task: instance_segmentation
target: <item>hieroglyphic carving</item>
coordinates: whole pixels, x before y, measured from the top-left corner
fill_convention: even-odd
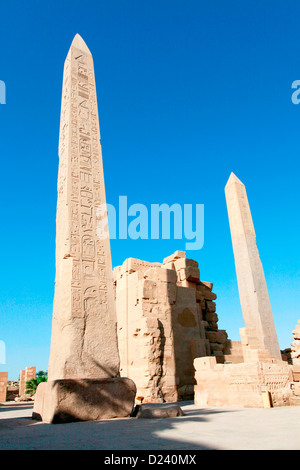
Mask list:
[[[59,156],[58,198],[57,211],[56,278],[51,349],[49,365],[49,379],[73,377],[94,377],[113,376],[119,373],[119,361],[116,331],[116,321],[109,240],[101,240],[97,238],[97,207],[106,202],[105,195],[95,81],[94,74],[93,59],[82,39],[77,35],[74,39],[65,63],[63,84]],[[100,344],[105,348],[105,353],[96,346]],[[64,352],[60,351],[64,344]],[[105,367],[100,366],[105,362]]]
[[[89,283],[94,281],[97,275],[101,280],[105,280],[105,265],[104,246],[102,242],[96,239],[96,206],[101,203],[101,188],[100,165],[99,132],[97,120],[97,111],[96,96],[92,60],[87,54],[77,53],[72,64],[71,75],[71,128],[70,132],[71,138],[71,165],[70,169],[71,183],[71,203],[70,208],[71,230],[71,255],[80,262],[73,265],[72,276],[72,286],[77,287],[73,294],[72,308],[77,317],[79,306],[91,309],[91,303],[87,301],[87,293],[91,287]],[[103,303],[107,297],[106,282],[98,282],[98,288],[95,287],[93,298],[97,297],[99,302]],[[67,97],[68,87],[63,95]],[[67,87],[67,79],[63,85]]]

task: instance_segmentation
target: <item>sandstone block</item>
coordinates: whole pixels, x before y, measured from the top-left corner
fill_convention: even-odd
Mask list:
[[[216,358],[213,356],[205,356],[207,357],[195,358],[194,361],[194,367],[196,371],[198,371],[210,369],[214,369],[214,368],[216,365]]]
[[[206,336],[209,341],[213,343],[225,343],[227,339],[227,335],[222,331],[220,330],[218,331],[206,331]]]
[[[163,270],[164,269],[168,269],[175,270],[175,267],[174,262],[169,262],[162,265]]]
[[[181,269],[185,269],[188,267],[193,267],[198,268],[198,262],[192,259],[185,258],[181,258],[177,260],[174,263],[175,268],[177,271]]]
[[[127,378],[118,378],[92,379],[80,379],[76,380],[68,379],[64,379],[41,383],[37,389],[32,418],[48,423],[63,423],[75,421],[80,421],[109,419],[119,417],[126,417],[130,416],[134,405],[136,392],[136,387],[133,381]]]
[[[195,282],[199,280],[200,276],[200,272],[198,266],[198,262],[194,260],[190,259],[183,258],[176,260],[174,263],[175,268],[179,275],[179,279],[180,281],[184,281],[186,280],[191,282]]]
[[[300,382],[300,365],[293,365],[292,368],[292,373],[293,381],[296,382]]]
[[[177,285],[179,286],[186,287],[190,289],[193,289],[196,293],[196,282],[198,281],[188,281],[187,279],[181,280],[180,279],[180,272],[178,272],[178,280]],[[186,276],[183,273],[182,277]]]
[[[188,266],[185,270],[185,275],[187,280],[191,282],[195,282],[199,280],[200,278],[200,272],[199,268],[193,267],[192,266]]]
[[[211,291],[212,291],[213,285],[213,283],[204,281],[202,281],[201,280],[200,285],[204,285],[206,287]]]
[[[144,276],[147,280],[147,278],[157,281],[167,282],[176,283],[177,279],[177,275],[175,270],[163,268],[152,268],[144,272]]]
[[[216,313],[212,312],[207,312],[206,315],[206,320],[210,322],[218,322],[218,315]]]
[[[206,308],[207,312],[215,312],[216,310],[216,303],[212,301],[207,301],[206,304]]]
[[[155,407],[147,405],[137,405],[132,416],[138,419],[142,419],[163,418],[173,418],[179,416],[183,416],[184,414],[180,406],[176,405],[167,405],[159,406]]]
[[[155,282],[151,280],[147,279],[145,279],[143,283],[143,299],[155,299],[157,296],[157,287]]]
[[[180,269],[178,272],[180,280],[183,281],[195,282],[199,280],[200,276],[200,271],[198,268],[190,266],[189,266],[184,269]]]
[[[163,264],[156,262],[153,263],[133,258],[129,258],[124,261],[124,262],[122,266],[117,266],[119,267],[114,268],[114,272],[115,278],[123,277],[125,273],[132,274],[132,273],[145,270],[145,268],[152,268],[159,267]]]
[[[178,259],[182,258],[186,258],[186,253],[183,251],[179,251],[177,250],[171,255],[167,257],[163,260],[163,264],[176,261]]]
[[[295,396],[300,397],[300,383],[298,382],[296,382],[293,387],[293,392]]]
[[[300,338],[300,325],[296,325],[296,327],[292,332],[292,336],[293,334],[294,339],[299,340]]]
[[[209,290],[206,286],[204,286],[197,284],[196,291],[197,289],[197,294],[199,298],[202,298],[206,300],[215,300],[217,297],[217,295]]]
[[[158,319],[155,317],[147,317],[146,319],[146,323],[148,328],[157,328],[158,330],[159,326]]]
[[[207,328],[211,331],[218,331],[218,324],[216,322],[210,321],[211,322],[207,322],[209,323],[209,328]]]
[[[211,343],[213,342],[210,343],[211,351],[212,349],[214,356],[216,351],[224,351],[225,344],[223,343],[224,344],[218,343]]]

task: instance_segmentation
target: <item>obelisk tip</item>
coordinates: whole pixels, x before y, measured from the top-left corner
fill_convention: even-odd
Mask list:
[[[91,54],[89,49],[82,37],[77,33],[74,38],[72,42],[72,43],[71,47],[75,47],[78,49],[79,49],[84,52]]]
[[[228,180],[225,188],[232,184],[236,184],[237,183],[243,185],[243,184],[236,175],[235,175],[232,171]]]

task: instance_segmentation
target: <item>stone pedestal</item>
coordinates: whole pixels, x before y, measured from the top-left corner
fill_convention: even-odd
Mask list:
[[[119,417],[129,417],[133,409],[135,400],[136,387],[133,381],[127,378],[119,378],[91,379],[66,379],[58,380],[42,383],[38,386],[32,418],[53,424],[77,421],[82,421],[108,419]]]

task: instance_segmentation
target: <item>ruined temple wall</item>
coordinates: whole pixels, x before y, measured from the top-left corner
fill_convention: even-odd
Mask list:
[[[217,364],[215,357],[206,357],[204,358],[196,358],[194,362],[195,370],[195,376],[197,383],[195,387],[195,404],[201,407],[212,406],[232,406],[253,407],[257,408],[295,404],[295,398],[290,386],[291,374],[291,367],[286,362],[274,359],[267,362],[256,361],[237,364]]]
[[[137,384],[137,396],[144,396],[144,402],[149,401],[159,402],[163,400],[165,395],[170,400],[177,399],[174,374],[174,364],[172,352],[173,348],[173,338],[171,330],[170,305],[171,299],[174,294],[175,281],[173,273],[169,273],[149,263],[139,264],[138,260],[128,259],[123,266],[124,270],[115,271],[116,279],[116,300],[118,320],[118,338],[121,364],[120,371],[121,375],[129,377]]]
[[[223,362],[228,337],[224,330],[218,330],[218,317],[216,313],[216,296],[212,291],[212,283],[200,282],[200,274],[197,261],[186,259],[184,252],[176,252],[161,263],[151,263],[130,258],[114,269],[115,288],[118,324],[118,337],[121,365],[120,374],[129,377],[137,384],[137,396],[143,397],[144,402],[174,401],[178,399],[192,398],[195,384],[193,362],[194,358],[214,354],[219,362]]]

